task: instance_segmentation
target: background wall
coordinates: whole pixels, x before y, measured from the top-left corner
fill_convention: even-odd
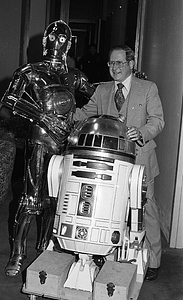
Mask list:
[[[160,168],[160,174],[156,180],[156,196],[160,210],[162,227],[165,234],[169,239],[174,195],[174,189],[176,177],[177,163],[181,117],[182,103],[183,79],[183,37],[182,33],[183,27],[183,0],[168,0],[168,6],[166,0],[157,1],[153,0],[150,1],[146,0],[146,8],[144,29],[142,59],[142,64],[141,69],[147,74],[148,79],[157,83],[164,110],[165,120],[165,127],[161,134],[156,138],[157,146],[157,152]]]
[[[42,47],[41,43],[42,35],[46,26],[51,22],[60,18],[69,6],[69,24],[72,30],[73,35],[77,37],[77,47],[76,60],[83,55],[90,42],[97,42],[98,50],[105,61],[108,61],[108,53],[111,46],[115,44],[128,42],[129,46],[133,47],[135,35],[136,17],[138,4],[138,0],[89,0],[85,1],[77,0],[16,0],[12,2],[11,0],[0,0],[0,62],[1,66],[0,71],[0,98],[3,94],[7,85],[2,82],[7,77],[11,77],[13,72],[20,64],[25,63],[27,59],[31,62],[39,61],[42,56]],[[22,3],[24,4],[24,8],[30,4],[30,12],[27,8],[29,15],[24,25],[22,18],[26,18],[24,12],[22,17]],[[24,51],[22,59],[19,59],[20,51]],[[27,46],[29,49],[27,58]],[[26,28],[22,27],[26,24]],[[22,50],[22,43],[24,47]]]
[[[1,1],[0,6],[0,97],[3,95],[5,90],[8,85],[10,79],[14,70],[18,67],[19,63],[20,38],[21,10],[21,0],[15,0],[13,6],[11,0]]]
[[[45,28],[47,26],[45,17],[46,15],[46,1],[44,0],[35,1],[37,0],[31,0],[30,18],[30,22],[28,40],[28,46],[27,44],[28,50],[28,56],[27,58],[29,62],[37,62],[41,60],[42,58],[42,39]]]
[[[19,59],[20,57],[21,44],[20,39],[21,35],[22,9],[22,0],[16,0],[12,2],[11,0],[1,0],[0,5],[0,99],[5,91],[13,74],[14,70],[18,68],[20,63]],[[36,1],[37,0],[32,0],[30,10],[30,22],[27,31],[28,36],[26,37],[27,41],[27,47],[30,40],[36,39],[39,34],[42,36],[45,26],[46,1],[42,0]],[[37,51],[42,52],[42,47],[40,43],[40,49],[34,41],[34,45],[31,49],[31,53],[35,58],[37,54]],[[24,50],[27,51],[27,49]]]
[[[168,5],[166,0],[157,1],[155,0],[139,0],[146,2],[145,20],[143,36],[142,56],[141,70],[145,72],[149,80],[155,81],[158,86],[164,110],[166,124],[164,130],[156,139],[157,145],[157,152],[160,168],[160,174],[156,180],[156,195],[161,215],[161,221],[164,234],[169,239],[174,201],[174,193],[176,177],[182,105],[183,73],[183,38],[182,34],[183,24],[183,0],[168,0]],[[134,11],[138,3],[138,0],[130,0],[131,7],[128,0],[88,0],[86,1],[76,1],[84,6],[90,1],[93,12],[93,1],[97,3],[98,12],[94,15],[91,10],[84,9],[84,16],[81,12],[83,7],[70,11],[70,24],[75,27],[77,33],[81,28],[79,24],[85,24],[85,32],[94,32],[90,35],[94,40],[100,42],[101,50],[104,57],[113,43],[124,43],[129,40],[131,34],[130,45],[133,49],[133,33],[135,26],[135,22],[126,22],[127,16],[129,21],[132,14],[134,19]],[[30,1],[28,0],[0,0],[0,97],[3,95],[15,69],[19,66],[20,43],[21,27],[21,19],[22,1]],[[67,4],[65,0],[30,0],[31,4],[30,11],[30,18],[29,27],[27,33],[27,41],[29,44],[28,61],[35,61],[40,60],[42,53],[41,41],[43,32],[50,19],[54,20],[54,14],[48,11],[48,7],[55,7],[57,15],[61,14],[57,7],[62,11],[63,3]],[[76,0],[70,0],[70,7],[72,7]],[[79,16],[76,15],[77,11],[79,11]],[[84,43],[84,36],[81,42]]]

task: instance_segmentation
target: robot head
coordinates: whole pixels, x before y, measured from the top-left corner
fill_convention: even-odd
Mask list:
[[[66,23],[61,20],[59,20],[50,24],[47,28],[44,33],[43,40],[43,56],[45,56],[47,61],[50,61],[53,68],[56,66],[57,70],[59,65],[62,65],[66,67],[66,57],[67,53],[71,46],[72,33],[69,27]]]
[[[75,126],[68,139],[69,142],[67,147],[68,151],[75,153],[79,151],[92,155],[97,156],[104,156],[104,155],[113,159],[116,159],[128,162],[134,164],[136,156],[135,155],[135,143],[130,140],[126,138],[127,127],[124,123],[122,119],[107,115],[99,115],[97,116],[93,116],[80,122]]]

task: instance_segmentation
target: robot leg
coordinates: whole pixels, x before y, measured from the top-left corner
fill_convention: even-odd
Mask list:
[[[63,156],[59,155],[46,155],[44,162],[44,168],[42,184],[42,205],[43,209],[41,217],[40,233],[37,246],[38,253],[43,252],[48,246],[52,236],[53,230],[54,220],[57,204],[58,197],[57,199],[61,179],[62,175],[63,163]]]
[[[14,228],[12,240],[13,245],[11,255],[7,265],[5,269],[5,272],[7,276],[17,276],[21,272],[21,268],[24,260],[26,256],[26,240],[29,230],[31,221],[33,217],[33,216],[27,208],[23,198],[22,196],[16,216],[14,226]]]
[[[41,217],[41,230],[37,247],[38,253],[40,253],[44,251],[47,248],[52,235],[55,214],[57,202],[57,198],[51,197],[47,197],[49,198],[44,199],[42,216]]]
[[[63,166],[63,156],[61,155],[52,155],[51,158],[48,156],[45,158],[43,182],[42,189],[43,187],[42,195],[46,195],[44,196],[43,197],[43,209],[41,223],[41,231],[37,247],[38,253],[44,251],[48,246],[52,236],[55,215],[57,204],[59,188],[62,176]]]
[[[25,169],[24,186],[24,192],[20,200],[19,206],[16,215],[14,225],[14,230],[12,242],[13,243],[12,252],[10,259],[5,269],[6,275],[10,276],[14,276],[19,275],[25,256],[25,252],[26,240],[29,230],[31,221],[34,215],[40,214],[42,207],[41,201],[39,201],[39,195],[41,183],[42,173],[42,169],[44,158],[44,147],[36,144],[33,148],[31,152],[31,158],[27,160],[28,162]]]

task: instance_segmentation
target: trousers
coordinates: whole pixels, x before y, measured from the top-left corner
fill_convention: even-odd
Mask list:
[[[161,236],[160,221],[158,208],[155,200],[154,193],[154,179],[153,179],[148,182],[147,183],[147,202],[145,210],[145,219],[146,235],[145,239],[150,256],[149,267],[152,268],[158,268],[160,267],[161,259],[161,254],[162,250],[161,243]]]

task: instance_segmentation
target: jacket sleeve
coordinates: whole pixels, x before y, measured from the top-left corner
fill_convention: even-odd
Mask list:
[[[89,117],[94,116],[98,114],[98,106],[97,101],[98,87],[90,99],[88,103],[81,108],[76,108],[76,112],[75,112],[73,117],[74,121],[81,121]]]
[[[142,121],[142,125],[138,128],[142,134],[142,138],[143,136],[144,143],[146,143],[156,137],[162,130],[164,126],[164,117],[162,105],[161,101],[159,96],[157,87],[155,83],[151,83],[147,91],[146,98],[146,116],[143,117],[147,120],[144,120],[144,126]]]

